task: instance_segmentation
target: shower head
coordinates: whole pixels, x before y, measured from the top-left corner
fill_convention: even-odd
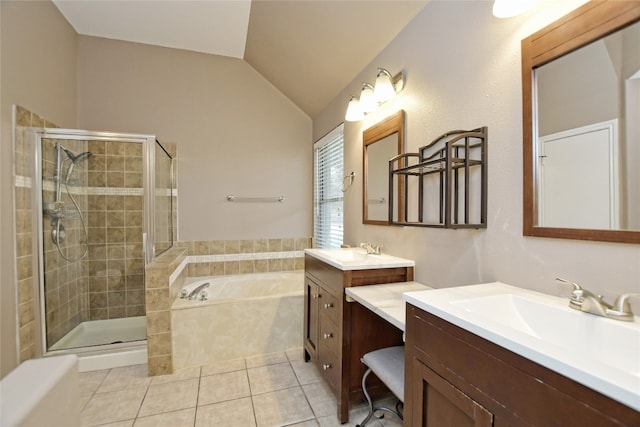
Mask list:
[[[75,164],[86,159],[91,156],[92,152],[84,152],[77,155],[76,155],[65,147],[62,147],[63,151],[64,150],[68,157],[72,162],[72,164]]]
[[[71,176],[73,169],[76,164],[88,159],[92,154],[91,152],[84,152],[76,155],[72,152],[66,148],[62,147],[71,162],[67,171],[66,177],[65,178],[65,182],[68,182]]]

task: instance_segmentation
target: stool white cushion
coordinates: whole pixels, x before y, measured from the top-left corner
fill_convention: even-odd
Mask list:
[[[404,346],[394,346],[373,351],[366,354],[361,359],[373,372],[392,392],[400,401],[404,402]]]

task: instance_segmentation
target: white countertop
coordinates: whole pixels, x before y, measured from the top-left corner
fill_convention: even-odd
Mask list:
[[[630,407],[640,411],[640,324],[637,316],[635,322],[624,322],[580,312],[568,307],[568,298],[560,298],[496,282],[492,283],[405,293],[406,302],[552,370]]]
[[[415,261],[384,254],[377,255],[371,254],[367,254],[364,249],[356,248],[332,248],[330,249],[305,249],[305,253],[314,257],[330,265],[343,271],[403,267],[415,267]]]
[[[352,287],[345,288],[346,295],[356,301],[404,332],[406,319],[406,304],[403,298],[403,293],[413,291],[424,291],[432,288],[414,281],[409,282],[403,282],[383,284]]]

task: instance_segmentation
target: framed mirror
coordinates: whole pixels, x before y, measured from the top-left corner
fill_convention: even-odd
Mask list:
[[[401,110],[391,116],[370,127],[363,132],[363,224],[389,225],[389,207],[388,203],[389,189],[389,159],[404,152],[404,132],[405,112]],[[402,200],[398,200],[398,209],[402,208]],[[398,194],[402,195],[403,191],[399,189]],[[401,186],[400,182],[393,184]]]
[[[522,41],[523,123],[523,235],[534,236],[630,243],[640,243],[640,173],[637,166],[640,162],[640,109],[640,2],[610,0],[589,2]]]

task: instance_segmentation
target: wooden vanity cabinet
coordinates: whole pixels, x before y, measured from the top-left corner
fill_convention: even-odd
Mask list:
[[[304,338],[305,361],[316,363],[324,380],[329,384],[337,399],[337,416],[341,423],[348,422],[349,402],[362,400],[361,379],[366,369],[359,359],[366,353],[376,349],[402,344],[402,332],[369,310],[356,303],[347,303],[344,289],[348,287],[385,283],[413,281],[413,267],[407,267],[342,271],[307,254],[305,258]],[[383,390],[381,383],[371,388],[373,396]]]
[[[578,383],[418,308],[408,303],[407,310],[405,358],[405,426],[563,426],[600,426],[640,426],[640,412],[620,403]]]

